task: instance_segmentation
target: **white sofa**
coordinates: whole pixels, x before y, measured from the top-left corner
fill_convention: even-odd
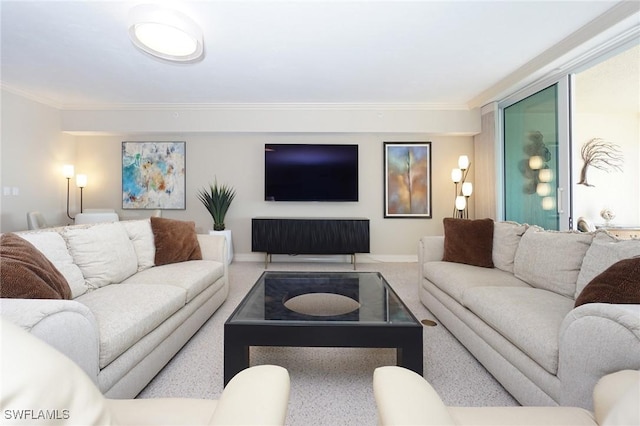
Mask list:
[[[640,255],[640,240],[620,241],[603,232],[588,233],[544,231],[539,228],[508,222],[496,222],[493,227],[492,268],[444,261],[446,229],[445,236],[422,237],[419,243],[419,296],[422,302],[435,316],[522,405],[559,405],[592,408],[592,392],[597,381],[606,374],[625,369],[640,369],[640,304],[588,303],[574,308],[576,298],[591,280],[619,260]]]
[[[71,290],[71,300],[6,298],[0,299],[0,315],[48,343],[76,362],[89,376],[106,396],[112,398],[134,398],[225,301],[228,294],[228,272],[226,258],[226,241],[223,236],[196,235],[203,260],[192,260],[155,266],[156,247],[150,219],[88,225],[78,225],[17,233],[43,253],[64,276]]]

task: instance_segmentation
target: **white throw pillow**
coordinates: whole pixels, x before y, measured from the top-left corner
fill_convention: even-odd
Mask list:
[[[522,237],[514,261],[514,275],[534,287],[549,290],[573,299],[576,291],[576,284],[583,260],[593,238],[593,233],[546,231],[537,226],[530,226]]]
[[[149,219],[137,220],[123,221],[121,222],[127,231],[129,237],[133,244],[135,252],[137,256],[138,266],[138,271],[142,271],[150,268],[155,265],[155,249],[154,238],[151,224]]]
[[[576,299],[590,281],[618,261],[636,256],[640,256],[640,240],[620,240],[603,231],[597,231],[590,247],[586,253],[577,281],[575,296]]]
[[[84,294],[87,290],[84,278],[81,271],[78,266],[74,264],[73,259],[68,250],[66,243],[60,234],[54,231],[46,231],[44,232],[34,232],[18,233],[18,235],[29,242],[45,255],[48,260],[57,268],[67,281],[72,293],[72,299]]]
[[[494,222],[494,229],[492,259],[495,267],[504,271],[514,273],[514,260],[516,252],[522,236],[527,229],[527,225],[507,221],[505,222]]]
[[[63,235],[66,240],[71,254],[75,262],[83,273],[87,286],[95,289],[109,284],[118,283],[137,272],[138,264],[133,244],[129,238],[128,234],[121,222],[97,224],[89,227],[68,227],[64,229]]]

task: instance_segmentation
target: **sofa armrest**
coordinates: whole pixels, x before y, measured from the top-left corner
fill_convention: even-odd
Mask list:
[[[424,236],[419,240],[418,251],[418,264],[421,265],[426,262],[435,261],[442,261],[444,254],[444,236]]]
[[[447,408],[431,385],[421,376],[410,370],[401,367],[391,366],[375,368],[373,380],[373,386],[378,415],[378,423],[382,425],[451,425],[455,424]]]
[[[96,384],[99,370],[99,333],[96,320],[89,308],[75,300],[33,299],[10,299],[2,298],[0,302],[0,315],[5,319],[28,331],[33,335],[44,341],[61,352],[83,369]]]
[[[273,365],[260,365],[243,370],[232,378],[225,388],[218,402],[210,424],[215,425],[284,425],[286,420],[290,389],[290,380],[288,372],[285,368]]]
[[[223,263],[224,267],[224,276],[228,278],[228,269],[227,246],[227,241],[225,235],[197,234],[198,241],[201,249],[203,260],[214,260]]]
[[[636,370],[640,369],[640,305],[592,303],[579,306],[567,314],[561,326],[559,340],[559,357],[558,376],[561,382],[561,405],[577,406],[593,410],[592,392],[597,382],[601,377],[614,372],[627,369]]]

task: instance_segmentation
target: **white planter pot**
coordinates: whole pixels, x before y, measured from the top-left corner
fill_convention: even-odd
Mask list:
[[[224,235],[227,241],[227,260],[229,265],[232,261],[233,257],[233,250],[232,235],[231,230],[227,230],[219,231],[210,230],[209,233],[211,235]]]

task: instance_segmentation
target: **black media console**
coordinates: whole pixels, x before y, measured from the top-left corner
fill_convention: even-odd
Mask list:
[[[265,252],[265,270],[273,254],[286,254],[290,255],[307,254],[349,254],[355,270],[356,264],[355,253],[370,253],[369,219],[361,218],[252,218],[252,252]]]

